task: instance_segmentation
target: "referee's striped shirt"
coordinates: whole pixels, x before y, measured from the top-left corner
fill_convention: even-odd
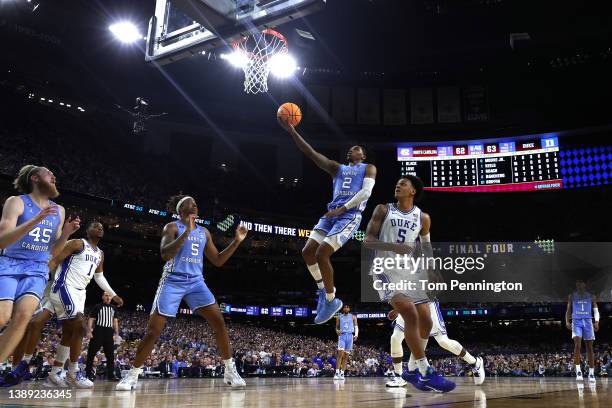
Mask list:
[[[112,304],[99,303],[92,309],[89,316],[96,319],[96,327],[113,328],[113,320],[116,316],[117,310],[116,306]]]

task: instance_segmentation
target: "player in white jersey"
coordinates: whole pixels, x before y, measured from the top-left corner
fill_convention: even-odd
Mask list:
[[[426,256],[431,256],[430,235],[431,218],[414,205],[414,201],[423,189],[423,182],[417,176],[405,176],[398,181],[395,188],[396,203],[382,204],[377,206],[367,227],[364,247],[376,251],[372,269],[374,280],[374,287],[379,293],[381,300],[390,303],[406,322],[404,337],[416,361],[417,368],[408,379],[417,389],[427,391],[448,392],[455,388],[455,384],[439,375],[431,368],[425,355],[425,346],[432,328],[432,321],[428,305],[429,297],[417,282],[428,279],[426,270],[415,263],[417,251],[416,244],[418,238],[421,243],[421,248]],[[390,260],[391,267],[385,267]]]
[[[103,274],[104,253],[97,245],[105,233],[102,224],[94,221],[89,223],[86,229],[87,239],[75,239],[68,241],[63,251],[49,262],[49,269],[55,271],[55,277],[48,296],[43,299],[43,311],[36,316],[28,328],[30,332],[25,337],[28,343],[26,347],[34,346],[31,350],[26,348],[26,361],[30,357],[36,344],[33,339],[39,339],[45,323],[54,315],[61,322],[62,330],[62,338],[56,350],[55,362],[47,380],[47,385],[65,388],[71,386],[79,388],[93,388],[93,383],[78,371],[78,359],[81,353],[83,336],[85,332],[84,308],[86,295],[86,288],[93,277],[102,290],[109,293],[120,307],[124,302],[111,288]],[[69,369],[65,377],[61,374],[67,358],[70,358]]]
[[[439,304],[435,299],[429,302],[430,313],[433,323],[430,336],[436,340],[439,346],[459,357],[472,366],[473,377],[476,385],[481,385],[485,379],[485,372],[483,358],[471,355],[458,341],[448,338],[445,325]],[[393,359],[395,374],[401,376],[403,372],[402,368],[403,354],[402,342],[404,338],[404,331],[405,323],[403,318],[393,309],[388,316],[390,320],[395,320],[394,329],[391,339],[391,355]],[[406,385],[405,381],[401,380],[397,377],[395,377],[385,385],[389,387],[398,387]],[[416,361],[411,352],[408,364],[408,372],[416,370]]]

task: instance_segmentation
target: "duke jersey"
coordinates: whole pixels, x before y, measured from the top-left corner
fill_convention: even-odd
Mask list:
[[[345,314],[340,312],[339,316],[340,332],[341,334],[348,333],[353,333],[354,331],[353,316],[351,313]]]
[[[19,240],[6,248],[1,255],[12,258],[44,263],[45,267],[40,272],[48,275],[48,270],[45,264],[49,261],[51,250],[51,246],[55,239],[60,220],[59,209],[56,215],[48,215],[31,229],[28,233]],[[20,196],[24,204],[23,214],[19,216],[16,225],[20,225],[35,217],[41,210],[28,194]],[[53,201],[48,201],[52,205],[56,205]]]
[[[400,210],[395,203],[387,203],[387,214],[381,226],[379,233],[379,241],[390,243],[407,244],[414,243],[419,236],[422,226],[422,212],[420,208],[415,206],[409,211],[405,212]],[[377,251],[376,257],[387,257],[394,258],[397,253],[390,251]]]
[[[204,261],[204,249],[206,245],[207,239],[206,233],[203,227],[196,225],[196,229],[191,231],[186,241],[180,249],[176,256],[165,263],[164,268],[164,274],[180,273],[191,277],[202,276]],[[176,221],[178,232],[178,236],[182,235],[186,228],[182,222]]]
[[[61,286],[66,285],[79,290],[84,290],[90,282],[102,259],[102,250],[98,248],[93,248],[86,239],[82,239],[83,244],[83,248],[80,252],[75,253],[68,257],[58,266],[55,274],[55,278],[52,290],[56,293]]]
[[[592,319],[592,295],[586,291],[582,294],[575,292],[572,295],[572,319]]]
[[[350,201],[356,193],[362,189],[367,163],[360,163],[353,166],[345,165],[340,165],[338,171],[333,180],[333,198],[327,207],[330,210],[338,208]],[[346,213],[353,213],[362,212],[365,208],[368,200],[364,200],[356,207],[349,209]]]

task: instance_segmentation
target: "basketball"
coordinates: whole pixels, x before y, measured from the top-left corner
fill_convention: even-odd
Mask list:
[[[277,117],[283,121],[284,123],[288,123],[289,125],[296,126],[300,123],[302,116],[301,110],[297,105],[293,103],[289,102],[282,104],[279,108],[277,112]]]

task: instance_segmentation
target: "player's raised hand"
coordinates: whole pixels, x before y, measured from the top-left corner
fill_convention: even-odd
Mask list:
[[[241,242],[246,238],[248,231],[248,230],[245,226],[241,224],[236,228],[235,235],[235,239],[238,241],[236,242]]]
[[[63,231],[67,233],[70,236],[80,228],[80,220],[79,216],[73,217],[72,215],[65,223],[63,227]]]
[[[281,118],[277,116],[277,121],[279,124],[281,128],[288,132],[292,132],[294,130],[294,126],[290,125],[287,121],[282,120]]]
[[[123,303],[123,299],[117,295],[115,295],[112,299],[117,305],[118,307],[122,307],[124,302]]]
[[[38,222],[49,216],[57,215],[59,210],[57,205],[49,205],[49,206],[42,208],[40,212],[34,217],[37,221]]]
[[[399,314],[395,309],[393,309],[387,314],[388,319],[393,321],[393,320],[397,319],[397,318]]]

